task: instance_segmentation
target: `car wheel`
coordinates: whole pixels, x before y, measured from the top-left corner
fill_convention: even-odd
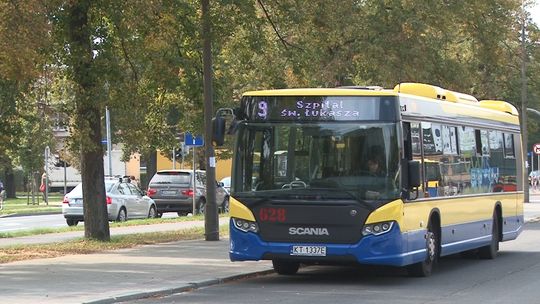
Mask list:
[[[227,195],[224,199],[224,201],[222,203],[221,209],[222,213],[228,213],[229,211],[229,198]]]
[[[121,222],[125,222],[127,220],[127,216],[126,209],[123,207],[122,207],[119,212],[117,218],[117,220],[115,221]]]
[[[79,222],[78,220],[70,219],[66,219],[66,222],[68,226],[77,226],[78,222]]]
[[[156,218],[157,216],[157,214],[155,206],[152,205],[149,210],[148,214],[148,218]]]
[[[201,198],[198,203],[197,205],[199,206],[198,210],[198,214],[205,214],[206,204],[206,202],[204,198]]]

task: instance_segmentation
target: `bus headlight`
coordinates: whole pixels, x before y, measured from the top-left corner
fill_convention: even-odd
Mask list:
[[[392,221],[386,221],[388,222],[383,222],[371,224],[364,225],[362,232],[363,236],[372,235],[380,235],[386,233],[392,229],[394,222]]]
[[[238,229],[245,232],[252,232],[257,233],[258,231],[258,226],[256,222],[246,220],[242,219],[232,218],[234,226]]]

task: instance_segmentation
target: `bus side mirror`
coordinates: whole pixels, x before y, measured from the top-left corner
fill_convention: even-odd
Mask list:
[[[216,116],[216,117],[212,119],[212,140],[216,145],[217,146],[221,146],[224,144],[225,132],[225,120],[224,118],[220,116]]]
[[[228,108],[221,108],[216,111],[216,115],[212,120],[212,140],[216,146],[222,146],[224,143],[226,133],[231,134],[231,128],[234,129],[236,128],[235,119],[236,121],[235,110]],[[225,116],[232,117],[233,122],[230,129],[226,131],[226,120]]]
[[[420,176],[420,162],[415,160],[412,160],[408,162],[408,189],[411,190],[420,187],[421,183]]]

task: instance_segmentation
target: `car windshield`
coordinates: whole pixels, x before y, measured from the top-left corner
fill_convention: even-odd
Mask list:
[[[236,153],[235,182],[232,186],[236,194],[245,195],[268,195],[274,197],[285,197],[302,193],[320,193],[327,197],[346,196],[364,200],[377,199],[392,199],[399,196],[399,169],[396,123],[336,123],[300,123],[251,124],[245,123],[240,126]]]
[[[150,183],[155,184],[189,184],[191,179],[191,174],[187,172],[186,172],[164,171],[166,172],[157,172],[154,176],[150,182]]]
[[[225,177],[227,178],[224,178],[219,182],[223,183],[224,187],[230,187],[231,179],[230,177]]]
[[[68,194],[71,196],[78,196],[82,197],[83,193],[82,192],[82,183],[80,183]],[[105,180],[105,189],[106,193],[110,192],[113,186],[116,182],[117,181],[111,180]]]

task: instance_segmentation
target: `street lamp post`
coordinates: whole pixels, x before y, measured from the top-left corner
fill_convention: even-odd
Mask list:
[[[108,107],[106,107],[106,125],[107,141],[107,145],[108,165],[108,175],[112,177],[112,151],[111,134],[110,119],[110,115]]]

